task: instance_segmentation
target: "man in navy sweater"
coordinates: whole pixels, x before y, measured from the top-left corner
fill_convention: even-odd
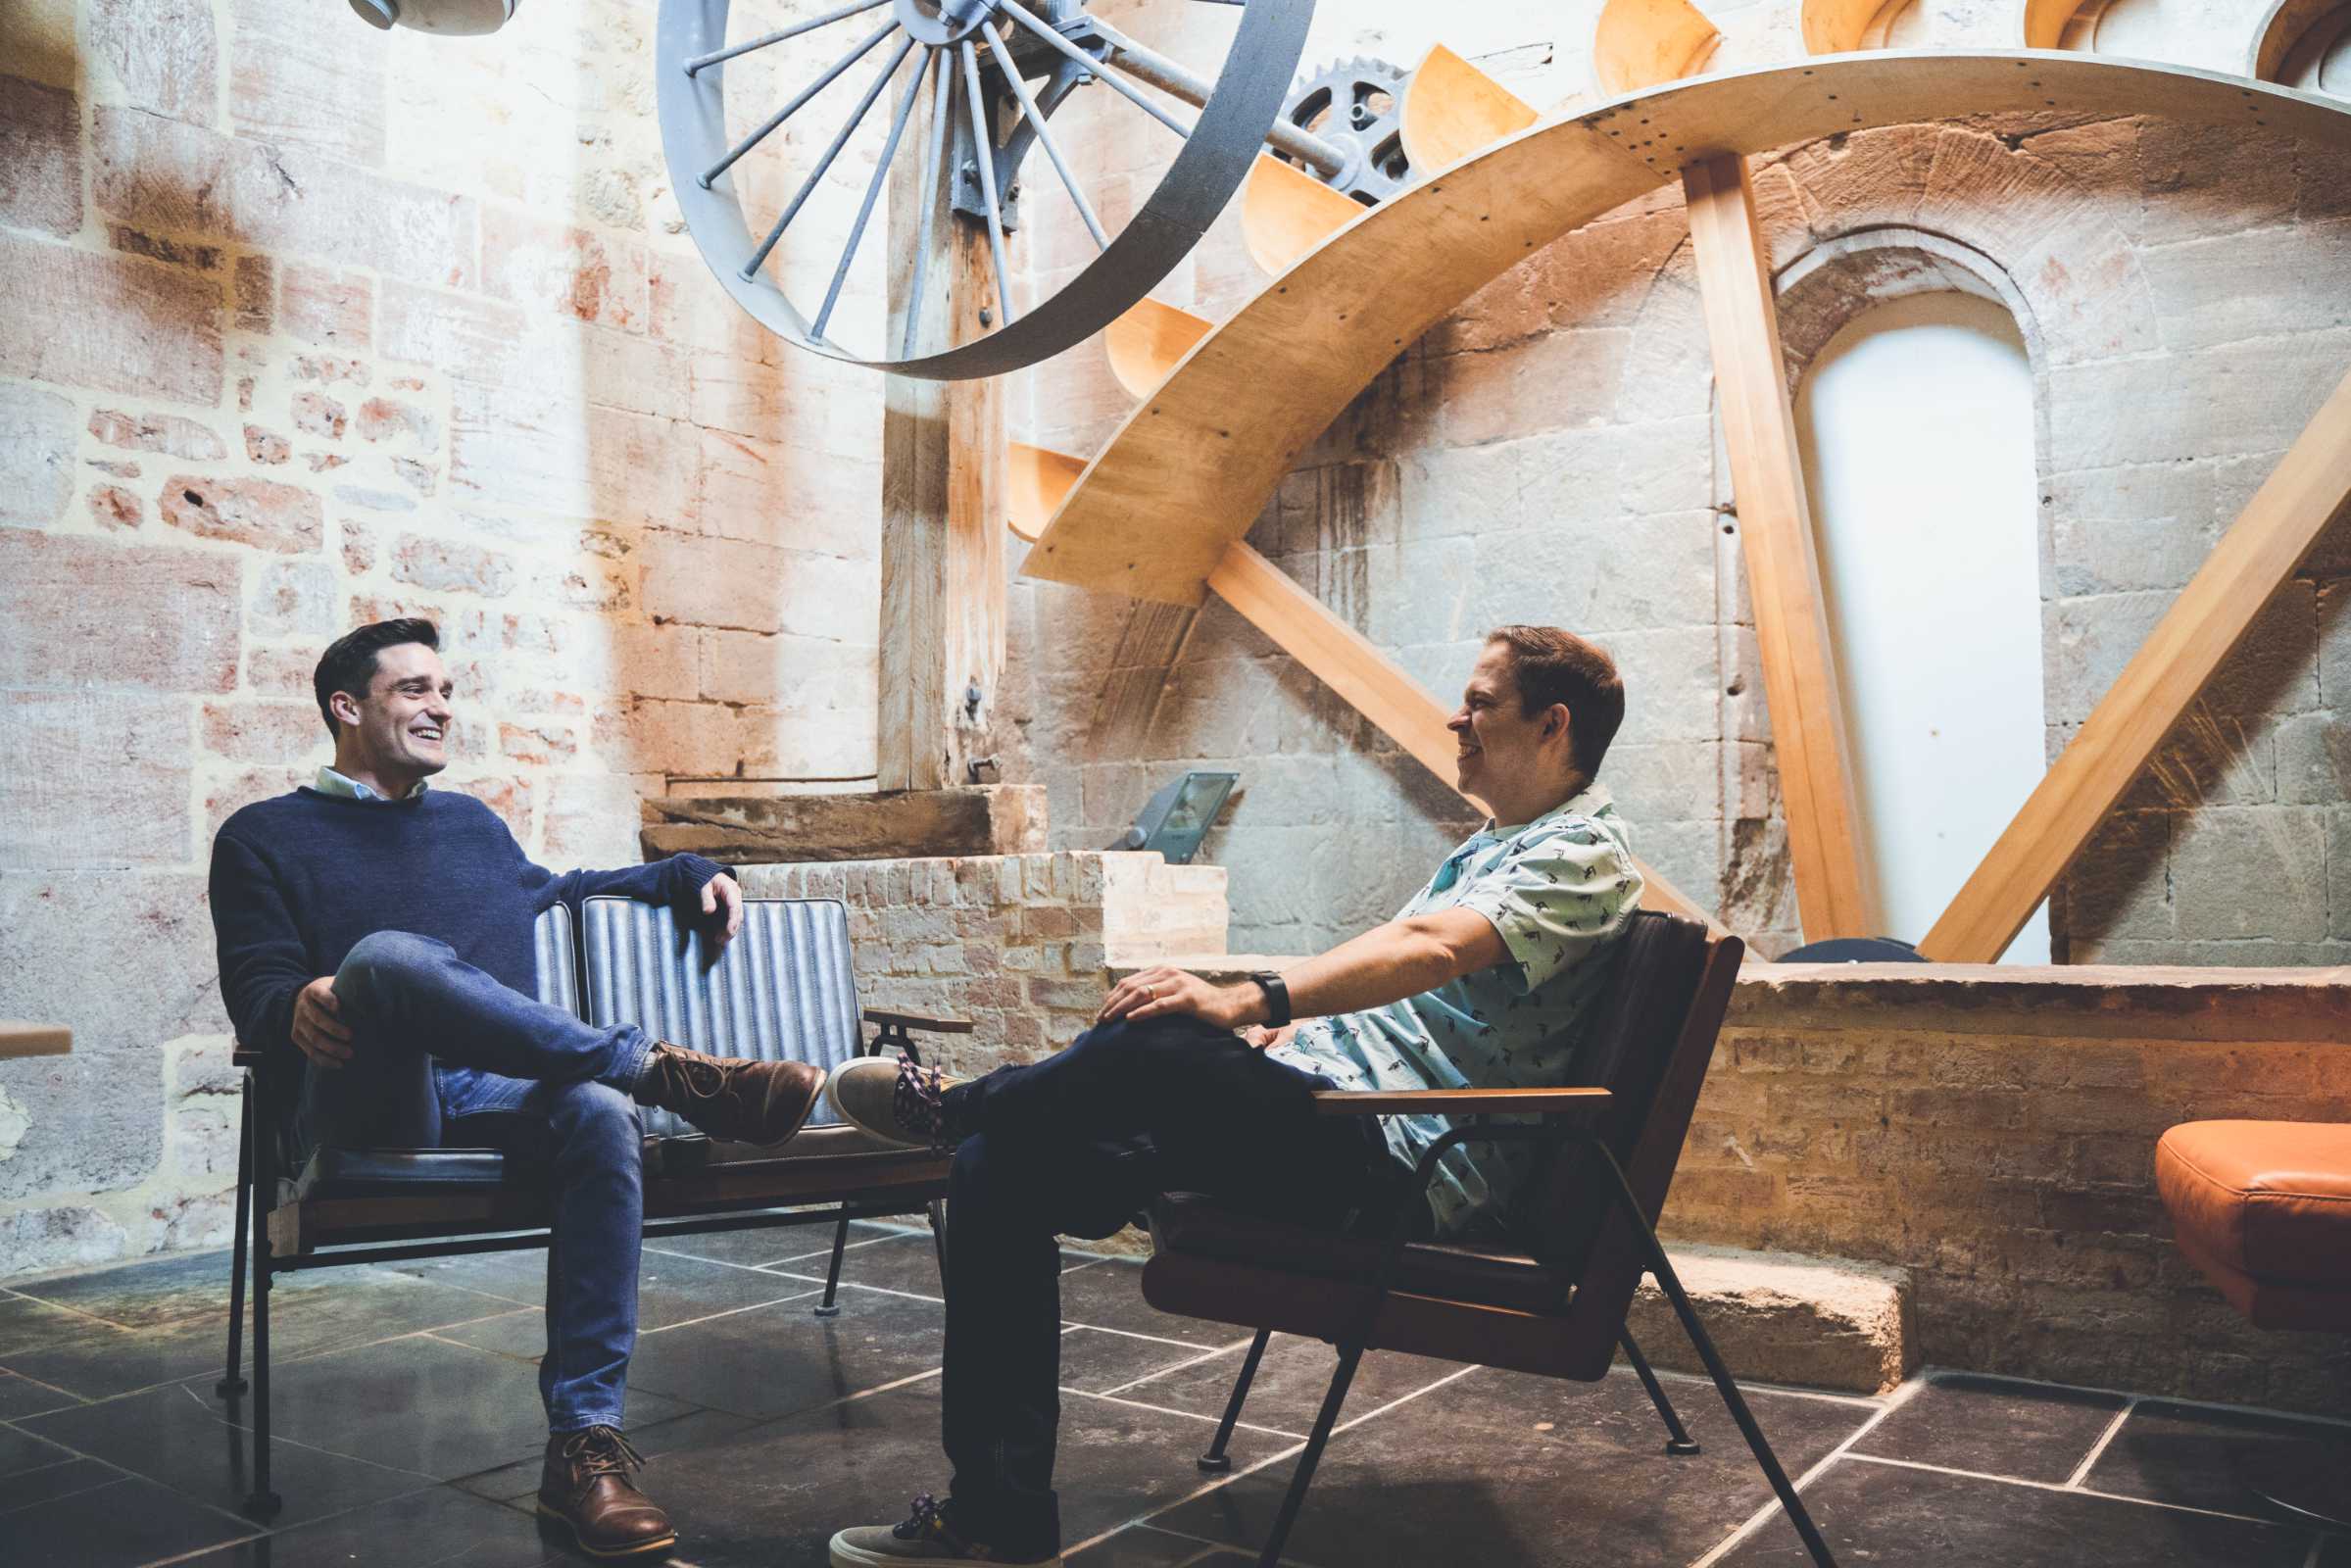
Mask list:
[[[302,1072],[295,1130],[305,1147],[496,1147],[548,1167],[555,1209],[540,1387],[550,1422],[539,1506],[570,1526],[583,1549],[606,1558],[664,1550],[676,1541],[670,1522],[628,1479],[637,1459],[621,1435],[626,1370],[635,1340],[642,1195],[638,1103],[669,1108],[714,1138],[770,1146],[794,1136],[811,1111],[824,1075],[809,1064],[715,1058],[649,1038],[633,1024],[598,1029],[535,999],[534,919],[547,908],[608,894],[665,904],[733,937],[741,922],[741,892],[724,868],[691,854],[620,870],[555,873],[532,863],[499,817],[470,796],[425,784],[446,766],[452,689],[431,621],[410,618],[365,625],[331,645],[315,672],[315,693],[335,744],[335,762],[311,786],[244,808],[223,823],[215,841],[210,885],[223,998],[241,1043]]]

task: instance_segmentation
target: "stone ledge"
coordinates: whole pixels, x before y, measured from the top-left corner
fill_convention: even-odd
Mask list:
[[[1892,1389],[1914,1370],[1920,1358],[1911,1313],[1912,1285],[1908,1270],[1870,1264],[1686,1244],[1668,1249],[1669,1257],[1701,1322],[1736,1378],[1870,1395]],[[1643,1280],[1632,1306],[1627,1325],[1654,1366],[1698,1374],[1705,1370],[1670,1303],[1652,1278]]]

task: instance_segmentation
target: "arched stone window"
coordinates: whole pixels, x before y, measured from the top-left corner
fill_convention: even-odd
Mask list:
[[[2022,304],[1990,262],[1936,235],[1882,229],[1834,241],[1797,262],[1783,278],[1784,333],[1869,858],[1876,870],[1883,931],[1914,942],[1927,932],[2042,774],[2045,759],[2037,450],[2033,372]],[[2046,914],[2037,913],[2006,954],[2009,962],[2049,961]]]

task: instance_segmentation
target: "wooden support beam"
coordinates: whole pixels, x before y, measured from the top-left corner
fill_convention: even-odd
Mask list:
[[[996,785],[870,794],[649,799],[641,804],[641,848],[648,860],[687,851],[734,864],[1020,855],[1046,852],[1047,802],[1043,785]]]
[[[1002,380],[926,381],[893,375],[885,378],[876,784],[881,790],[933,789],[968,783],[965,762],[984,752],[1005,648],[1006,443]],[[920,158],[902,158],[892,175],[889,211],[888,343],[903,343],[913,279],[922,272],[923,326],[915,340],[919,352],[971,341],[987,330],[980,318],[996,309],[995,273],[985,231],[949,212],[945,179],[929,194],[920,189]],[[924,194],[935,195],[928,254],[917,254]]]
[[[1803,935],[1809,940],[1871,935],[1876,923],[1838,684],[1777,319],[1775,295],[1743,156],[1726,153],[1684,170],[1684,184],[1756,621]]]
[[[2332,520],[2351,501],[2351,376],[2347,376],[2315,416],[2074,737],[1919,948],[1923,955],[1943,962],[1992,962],[1999,956],[2065,869]]]
[[[1446,726],[1448,710],[1367,639],[1246,542],[1234,543],[1207,578],[1207,587],[1450,788],[1457,776],[1455,741]],[[1637,858],[1636,865],[1646,882],[1644,905],[1719,927],[1712,917]]]

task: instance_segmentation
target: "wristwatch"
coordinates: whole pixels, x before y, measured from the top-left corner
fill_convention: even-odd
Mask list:
[[[1250,974],[1249,978],[1258,985],[1265,997],[1268,1009],[1267,1026],[1273,1028],[1288,1026],[1292,1020],[1292,1003],[1286,983],[1280,974],[1274,971],[1258,971]]]

